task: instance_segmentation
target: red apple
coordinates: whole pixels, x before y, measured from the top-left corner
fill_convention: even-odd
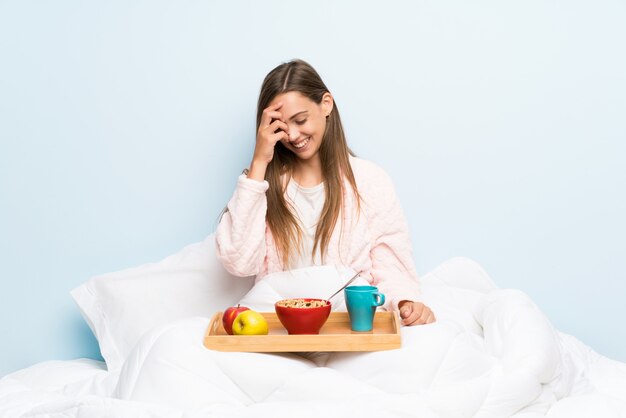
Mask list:
[[[235,307],[230,307],[225,310],[223,314],[222,320],[223,326],[228,335],[233,335],[232,326],[235,319],[240,313],[249,309],[248,307],[240,306],[239,304]]]

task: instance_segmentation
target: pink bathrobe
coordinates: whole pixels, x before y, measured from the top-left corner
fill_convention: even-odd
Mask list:
[[[344,208],[331,237],[325,259],[326,264],[349,266],[356,271],[363,271],[362,276],[386,295],[385,310],[398,309],[397,304],[402,300],[418,300],[419,291],[418,280],[412,256],[412,248],[406,220],[390,178],[384,170],[371,162],[351,156],[350,161],[361,198],[361,214],[357,214],[356,201],[349,183],[345,181]],[[266,190],[270,187],[266,181],[260,182],[240,175],[234,194],[228,204],[228,210],[221,219],[216,235],[217,253],[225,268],[236,276],[256,276],[257,282],[267,275],[284,269],[271,233],[265,219],[267,209]],[[343,223],[343,236],[340,240],[342,227]]]

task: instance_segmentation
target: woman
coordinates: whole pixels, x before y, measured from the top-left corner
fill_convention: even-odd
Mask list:
[[[419,295],[407,225],[390,179],[382,169],[371,163],[353,156],[347,146],[337,107],[332,96],[314,69],[303,61],[295,60],[272,69],[264,81],[258,103],[256,147],[249,170],[239,177],[236,189],[218,226],[216,237],[218,255],[227,269],[236,276],[256,275],[257,282],[269,273],[320,264],[340,264],[359,272],[386,295],[386,310],[398,310],[406,325],[428,324],[436,320],[432,311],[418,300]],[[330,356],[303,356],[291,353],[250,353],[207,350],[200,341],[208,325],[208,318],[198,317],[180,321],[147,333],[126,361],[115,393],[115,397],[196,409],[217,404],[247,405],[263,401],[293,380],[303,378],[319,367],[331,367],[337,372],[362,379],[361,373],[375,366],[382,385],[388,384],[384,373],[394,373],[401,358],[406,379],[401,391],[420,384],[419,375],[432,376],[421,350],[447,345],[436,341],[452,339],[455,335],[443,327],[404,329],[402,350],[379,351],[356,356],[351,353],[335,353]],[[171,384],[184,381],[189,384]]]
[[[429,324],[435,321],[433,311],[418,300],[417,276],[413,265],[411,244],[405,219],[389,177],[382,169],[370,162],[356,158],[347,145],[336,103],[318,74],[309,64],[301,60],[294,60],[278,66],[267,75],[263,83],[258,101],[256,146],[250,168],[239,177],[236,189],[220,222],[216,234],[218,256],[228,271],[239,276],[256,275],[258,281],[266,275],[277,271],[323,264],[340,264],[362,272],[364,277],[386,295],[385,310],[398,310],[405,325]]]

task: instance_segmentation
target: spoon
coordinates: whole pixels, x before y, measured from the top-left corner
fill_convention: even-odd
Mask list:
[[[359,271],[347,282],[339,289],[327,299],[329,301],[341,291],[345,288],[355,280],[357,279],[362,272],[363,271]]]

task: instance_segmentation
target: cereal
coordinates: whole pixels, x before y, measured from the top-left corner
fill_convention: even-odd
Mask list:
[[[290,308],[316,308],[326,306],[329,302],[322,300],[317,300],[295,299],[288,299],[277,302],[278,306]]]

